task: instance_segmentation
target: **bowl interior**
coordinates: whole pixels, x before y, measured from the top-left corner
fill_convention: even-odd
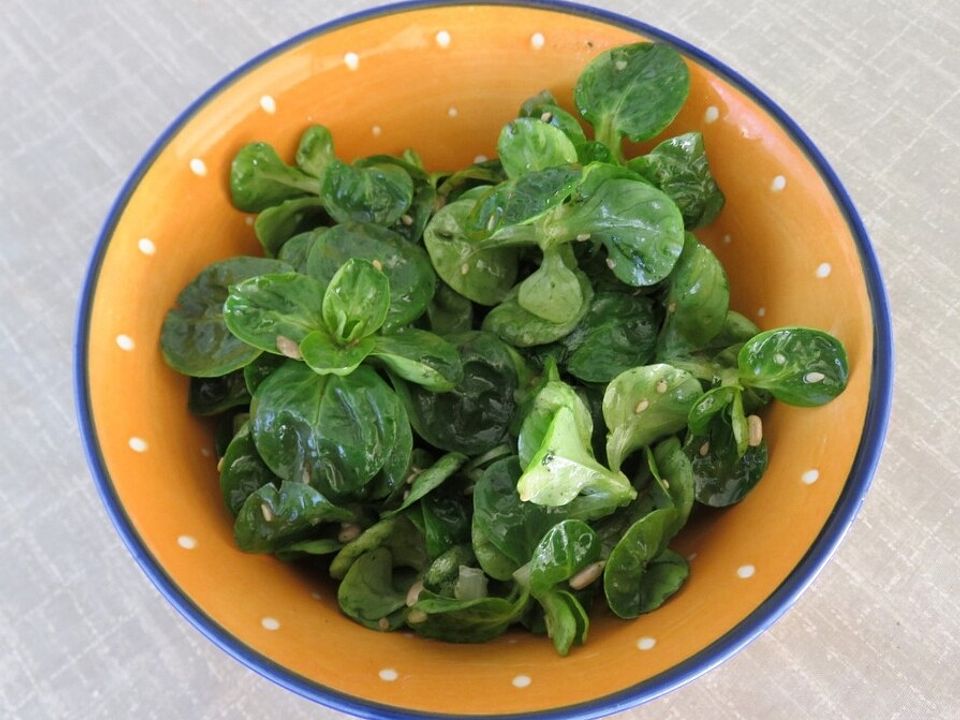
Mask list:
[[[238,75],[190,112],[166,143],[159,147],[116,211],[96,281],[86,343],[86,376],[95,440],[112,491],[146,552],[187,601],[188,611],[208,617],[210,632],[232,636],[233,648],[269,669],[280,665],[301,690],[314,682],[345,699],[414,710],[465,715],[530,712],[580,704],[642,684],[702,652],[739,625],[783,583],[817,538],[842,492],[861,440],[871,381],[872,332],[871,309],[858,252],[846,219],[813,163],[774,118],[750,95],[691,57],[691,99],[667,133],[702,130],[714,172],[728,199],[715,225],[697,234],[720,256],[731,278],[732,306],[766,327],[795,323],[823,328],[843,339],[853,367],[848,391],[823,409],[800,410],[776,404],[764,418],[771,463],[765,479],[742,504],[721,512],[702,513],[675,544],[692,558],[691,581],[658,612],[627,622],[608,617],[595,618],[587,645],[560,659],[547,641],[516,632],[483,646],[460,646],[365,630],[339,614],[329,580],[294,570],[271,557],[247,555],[234,548],[229,516],[220,500],[210,427],[186,413],[186,380],[166,367],[158,349],[158,330],[179,289],[212,260],[259,250],[248,216],[231,208],[226,181],[231,156],[247,141],[268,140],[289,157],[304,126],[314,122],[330,126],[341,158],[415,147],[430,168],[454,168],[493,152],[498,131],[525,98],[547,87],[569,108],[575,77],[592,56],[612,46],[645,38],[629,28],[556,8],[460,5],[380,14],[302,39]]]

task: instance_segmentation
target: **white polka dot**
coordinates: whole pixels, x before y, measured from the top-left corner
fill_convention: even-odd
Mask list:
[[[823,262],[819,265],[816,270],[816,277],[821,278],[826,278],[831,274],[832,270],[830,263]]]
[[[374,137],[378,137],[382,134],[382,130],[381,126],[377,125],[373,125],[371,129],[372,134]]]
[[[819,471],[816,469],[810,469],[801,474],[801,479],[804,484],[811,485],[815,483],[819,478]]]
[[[180,547],[187,550],[191,550],[197,547],[197,541],[194,537],[187,535],[181,535],[177,538],[177,542]]]
[[[205,447],[201,447],[200,450],[201,455],[205,457],[210,457],[212,453],[211,452],[209,448]]]
[[[636,644],[638,649],[646,651],[647,650],[651,650],[656,644],[656,640],[651,637],[645,636],[638,639]]]
[[[526,675],[518,675],[513,678],[512,683],[514,687],[519,688],[525,688],[529,686],[532,681],[530,677]]]
[[[531,36],[530,41],[531,47],[536,50],[543,48],[545,44],[545,38],[543,34],[538,31]]]
[[[348,69],[352,70],[356,70],[359,65],[360,59],[357,53],[353,52],[348,52],[343,56],[343,60]]]
[[[725,244],[730,244],[732,241],[732,236],[729,234],[725,234],[722,239]]]
[[[277,108],[275,99],[269,95],[263,95],[259,101],[260,107],[267,113],[271,115],[275,113]]]
[[[272,617],[266,616],[261,619],[261,624],[264,629],[271,631],[277,631],[280,627],[280,623],[277,619]]]
[[[122,350],[129,351],[133,350],[135,347],[135,343],[132,338],[124,334],[121,334],[116,337],[116,343]]]
[[[451,106],[448,110],[448,116],[452,118],[454,118],[458,116],[459,112],[457,108],[453,106]]]
[[[752,577],[755,573],[755,566],[748,564],[740,566],[737,570],[737,574],[739,578],[743,579],[747,579]]]
[[[764,307],[759,307],[756,312],[757,316],[760,317],[764,317],[766,314],[766,308]]]
[[[130,448],[136,452],[143,453],[148,449],[148,443],[144,439],[134,436],[129,439],[128,444]]]
[[[781,175],[776,175],[773,179],[771,183],[770,188],[773,192],[779,192],[783,190],[786,186],[787,182],[785,177]]]
[[[153,255],[156,251],[156,247],[152,240],[146,237],[138,239],[138,247],[141,253],[145,255]]]
[[[192,158],[189,163],[190,170],[196,175],[202,177],[207,175],[207,168],[205,162],[199,158]]]
[[[397,671],[392,668],[384,668],[379,671],[378,675],[382,681],[392,682],[397,680],[399,676]]]
[[[704,121],[709,124],[715,122],[719,117],[719,111],[717,107],[712,105],[708,106],[704,114]]]
[[[487,162],[490,159],[485,154],[479,154],[475,156],[473,162],[476,164]]]
[[[436,33],[435,39],[438,46],[442,48],[448,48],[451,42],[451,37],[449,32],[445,30],[442,30]]]

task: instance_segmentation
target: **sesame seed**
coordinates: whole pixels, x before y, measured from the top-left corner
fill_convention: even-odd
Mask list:
[[[424,588],[423,580],[417,580],[409,589],[407,593],[405,602],[408,607],[413,607],[418,600],[420,595]]]
[[[655,388],[657,393],[662,394],[666,393],[668,388],[668,384],[665,379],[661,379],[656,383]]]
[[[221,457],[218,461],[217,466],[217,470],[218,472],[222,472],[225,462],[225,457]]]
[[[775,353],[773,357],[774,363],[778,365],[782,365],[786,364],[787,358],[781,353]]]
[[[756,447],[760,445],[763,435],[761,418],[756,415],[750,415],[747,417],[748,429],[748,444],[752,447]]]
[[[410,624],[418,624],[423,622],[427,620],[427,614],[420,610],[411,610],[407,615],[407,622]]]
[[[641,399],[637,404],[634,409],[635,414],[639,414],[646,410],[649,406],[649,401],[646,399]]]
[[[594,582],[600,575],[605,565],[605,561],[598,561],[587,566],[572,577],[569,582],[570,587],[575,590],[581,590]]]
[[[462,275],[466,275],[469,271],[469,267],[468,263],[463,263],[461,266],[460,271]]]
[[[701,457],[705,457],[709,453],[710,445],[709,441],[703,443],[700,447],[698,452]]]
[[[610,258],[606,258],[606,264],[611,270],[615,268],[616,264],[615,261]]]
[[[672,313],[676,312],[676,307],[677,307],[675,302],[671,302],[667,307],[667,311],[668,313]]]
[[[382,271],[383,269],[383,265],[381,261],[377,259],[374,259],[371,263],[374,268],[378,271]]]
[[[263,517],[265,521],[269,523],[273,520],[273,513],[270,507],[265,503],[261,503],[260,509]]]
[[[412,216],[408,214],[401,215],[401,222],[406,226],[413,226],[414,220]]]
[[[385,631],[389,630],[390,626],[390,621],[385,617],[383,617],[378,620],[378,626],[380,630]]]
[[[576,240],[580,242],[584,242],[590,240],[592,234],[588,233],[581,233],[576,236]]]
[[[825,375],[823,373],[814,371],[815,372],[808,372],[804,377],[804,382],[809,383],[815,383],[820,382],[825,379]]]
[[[299,345],[293,340],[285,336],[278,335],[276,339],[276,345],[279,352],[285,356],[292,359],[299,360],[302,358],[299,348]]]
[[[310,473],[309,468],[305,466],[302,471],[301,480],[303,484],[309,484],[311,477]]]
[[[616,70],[620,71],[624,70],[627,66],[627,62],[624,60],[618,60],[613,64]]]
[[[548,111],[545,112],[540,115],[540,120],[545,123],[549,123],[553,118],[553,113]]]

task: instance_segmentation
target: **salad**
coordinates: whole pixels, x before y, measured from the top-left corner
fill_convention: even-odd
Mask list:
[[[414,150],[342,162],[326,127],[307,127],[291,165],[262,141],[240,149],[229,171],[235,208],[253,214],[264,257],[235,257],[212,263],[183,290],[163,323],[160,342],[167,364],[190,378],[188,408],[199,416],[217,416],[220,485],[239,549],[303,564],[336,580],[341,612],[375,631],[407,629],[425,637],[457,642],[488,641],[516,625],[549,637],[562,656],[587,639],[591,610],[603,605],[622,619],[653,611],[681,589],[691,570],[686,558],[669,547],[698,505],[721,507],[738,502],[761,480],[768,459],[761,412],[773,400],[800,406],[824,405],[844,390],[849,371],[840,341],[816,328],[788,327],[763,331],[730,307],[727,275],[714,253],[693,234],[720,214],[725,198],[713,177],[699,132],[667,137],[646,154],[625,158],[622,140],[647,141],[667,129],[685,102],[690,80],[683,58],[667,44],[636,43],[602,53],[583,70],[573,96],[578,118],[546,91],[529,98],[498,136],[498,157],[452,172],[428,172]]]

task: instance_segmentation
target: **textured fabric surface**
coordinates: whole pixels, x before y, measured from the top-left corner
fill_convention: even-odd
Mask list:
[[[298,31],[376,2],[283,2],[158,0],[134,4],[119,1],[5,0],[0,28],[0,84],[4,107],[0,122],[0,277],[3,299],[0,315],[0,478],[0,718],[332,718],[341,716],[282,690],[225,656],[175,613],[131,560],[106,517],[83,460],[71,397],[71,348],[76,299],[101,220],[127,174],[154,138],[197,95],[244,60]],[[960,391],[960,302],[958,155],[960,148],[960,2],[905,0],[875,2],[679,0],[597,0],[596,4],[649,22],[693,42],[752,79],[797,119],[833,164],[861,211],[882,262],[895,316],[898,368],[894,414],[883,462],[858,519],[834,558],[792,610],[742,653],[688,686],[621,718],[960,718]]]

